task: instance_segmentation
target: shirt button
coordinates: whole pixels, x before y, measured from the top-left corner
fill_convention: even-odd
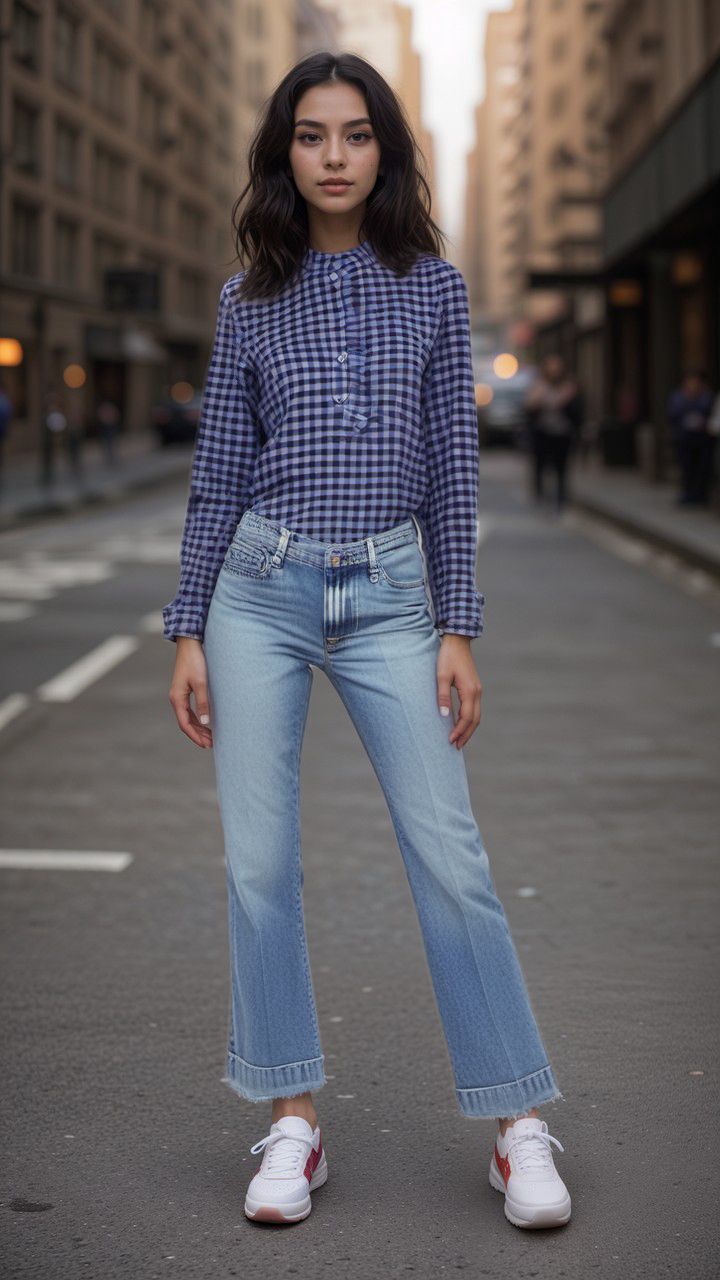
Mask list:
[[[347,352],[342,352],[337,358],[340,363],[344,362],[347,358]]]
[[[330,279],[333,280],[337,280],[338,278],[338,274],[334,271],[330,273]]]

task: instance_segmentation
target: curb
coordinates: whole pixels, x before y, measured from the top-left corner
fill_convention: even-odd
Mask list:
[[[62,500],[42,499],[30,502],[9,512],[0,512],[0,534],[31,525],[43,523],[60,518],[73,516],[104,505],[111,506],[124,500],[136,493],[174,483],[180,478],[189,476],[189,460],[179,458],[176,467],[170,467],[161,473],[142,474],[114,485],[108,490],[89,488],[82,493]]]
[[[672,553],[684,562],[690,567],[701,569],[716,579],[720,580],[720,531],[718,557],[664,533],[653,526],[641,523],[588,497],[572,494],[570,505],[600,519],[624,532],[664,551]]]

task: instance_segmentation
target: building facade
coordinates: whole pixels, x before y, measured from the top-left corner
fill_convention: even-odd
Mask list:
[[[16,408],[9,449],[27,453],[37,450],[47,392],[60,395],[68,418],[81,430],[92,432],[96,404],[108,397],[120,406],[125,431],[148,428],[153,402],[177,384],[198,388],[204,377],[220,284],[234,268],[231,209],[243,182],[247,135],[260,102],[295,55],[294,9],[289,3],[270,6],[238,0],[93,0],[0,0],[4,38],[0,43],[0,333],[4,378]]]
[[[609,51],[608,122],[612,168],[604,203],[604,251],[608,305],[608,349],[606,394],[608,413],[638,425],[639,463],[650,478],[663,480],[674,467],[666,410],[668,395],[687,368],[702,369],[715,389],[720,388],[720,7],[715,0],[685,0],[681,6],[667,0],[614,0],[606,6],[604,29]]]

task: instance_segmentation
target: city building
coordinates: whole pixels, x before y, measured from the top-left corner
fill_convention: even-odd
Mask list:
[[[91,433],[97,404],[108,397],[119,404],[126,432],[148,428],[153,402],[176,386],[185,397],[202,382],[212,339],[219,286],[233,269],[232,207],[244,181],[245,145],[259,105],[295,55],[294,6],[284,0],[270,6],[245,0],[43,0],[3,0],[0,74],[0,364],[16,410],[9,451],[33,453],[39,446],[46,392],[60,392],[69,419]]]

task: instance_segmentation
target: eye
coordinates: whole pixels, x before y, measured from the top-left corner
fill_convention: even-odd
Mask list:
[[[316,139],[320,136],[315,133],[306,133],[308,132],[296,135],[297,141],[305,141],[311,139]],[[363,140],[372,140],[372,135],[359,131],[348,136],[351,138],[359,138]]]

